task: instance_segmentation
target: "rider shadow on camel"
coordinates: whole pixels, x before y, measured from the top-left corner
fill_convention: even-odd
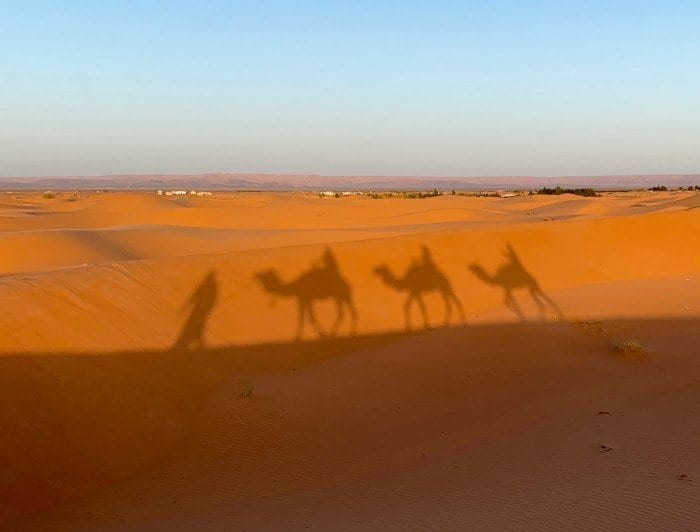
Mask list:
[[[407,297],[404,304],[404,313],[406,330],[412,330],[411,313],[414,302],[418,305],[426,329],[431,328],[427,307],[424,300],[423,295],[432,292],[437,292],[442,297],[445,307],[444,326],[450,325],[453,309],[457,310],[461,322],[466,321],[462,305],[455,293],[448,278],[438,267],[432,257],[430,250],[424,244],[421,248],[421,256],[412,262],[401,277],[396,277],[387,265],[380,265],[374,268],[374,273],[387,285],[399,291],[407,292]]]
[[[309,322],[320,337],[336,336],[347,311],[350,316],[350,332],[353,336],[356,332],[358,315],[353,299],[350,285],[340,272],[337,260],[330,248],[326,248],[320,260],[293,280],[286,282],[282,281],[278,273],[274,268],[256,273],[255,277],[269,294],[276,296],[293,298],[297,300],[298,316],[296,335],[296,341],[301,340],[305,321]],[[317,319],[314,308],[314,302],[332,299],[336,305],[336,317],[329,333],[325,331]]]
[[[493,274],[489,274],[482,266],[476,263],[470,264],[469,268],[476,277],[485,283],[503,290],[504,303],[522,322],[526,321],[526,317],[512,292],[519,290],[526,290],[537,307],[541,321],[545,320],[546,312],[548,307],[554,314],[556,320],[564,319],[563,312],[556,302],[543,291],[537,280],[525,267],[512,246],[507,243],[503,254],[506,260]]]

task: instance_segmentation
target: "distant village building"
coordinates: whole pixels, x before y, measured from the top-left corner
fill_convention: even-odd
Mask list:
[[[184,195],[188,195],[205,196],[209,196],[213,194],[212,192],[208,191],[199,191],[193,190],[189,191],[181,190],[166,191],[158,190],[157,193],[159,195],[171,196],[175,195],[177,196]]]

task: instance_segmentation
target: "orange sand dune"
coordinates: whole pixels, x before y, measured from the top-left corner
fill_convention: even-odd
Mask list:
[[[569,195],[490,198],[451,196],[423,199],[320,198],[312,194],[229,193],[203,197],[171,197],[144,193],[64,194],[49,200],[32,193],[8,194],[0,206],[0,288],[5,307],[0,338],[0,528],[38,530],[390,529],[693,529],[700,520],[700,358],[700,195],[689,191],[582,198]],[[614,350],[625,341],[640,345],[642,352]]]

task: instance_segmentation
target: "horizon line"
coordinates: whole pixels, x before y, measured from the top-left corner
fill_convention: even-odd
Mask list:
[[[256,172],[219,171],[118,173],[75,174],[9,175],[0,175],[0,180],[11,179],[17,180],[28,179],[83,179],[139,177],[184,177],[207,176],[305,177],[328,178],[390,178],[413,179],[518,179],[528,178],[533,179],[580,178],[632,178],[655,177],[689,177],[700,176],[700,169],[695,172],[630,173],[555,174],[466,174],[455,175],[433,174],[417,174],[331,173],[277,172],[268,171]]]

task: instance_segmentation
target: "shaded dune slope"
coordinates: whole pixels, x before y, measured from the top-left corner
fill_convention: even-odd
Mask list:
[[[3,472],[4,520],[93,493],[91,497],[24,521],[24,530],[124,528],[214,529],[234,525],[246,528],[317,527],[375,528],[474,527],[485,529],[632,527],[637,529],[686,528],[699,518],[697,483],[683,480],[700,474],[698,455],[689,448],[700,435],[699,418],[683,415],[700,400],[698,365],[684,343],[700,342],[698,320],[609,321],[604,332],[567,324],[506,324],[448,329],[418,335],[386,334],[291,344],[265,344],[208,350],[71,355],[6,355],[0,359],[3,377],[3,418],[13,420],[14,433],[3,439],[2,451],[17,457]],[[653,335],[683,338],[656,351],[650,360],[638,361],[612,356],[609,342],[615,335],[632,333],[643,342]]]

